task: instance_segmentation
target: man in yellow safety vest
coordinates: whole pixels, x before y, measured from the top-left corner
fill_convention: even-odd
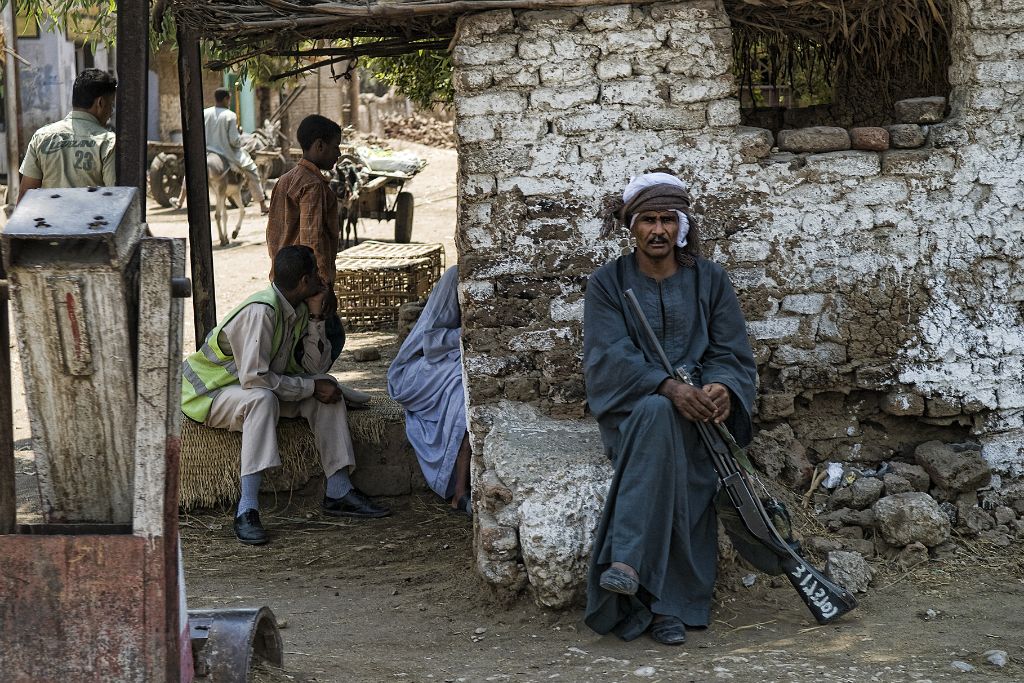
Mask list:
[[[241,495],[234,523],[236,537],[244,544],[261,545],[269,540],[258,516],[258,494],[263,470],[280,465],[276,429],[278,418],[304,416],[312,430],[328,482],[322,510],[332,516],[384,517],[391,511],[372,502],[349,482],[349,474],[355,464],[344,398],[337,382],[326,373],[331,365],[331,346],[324,330],[325,285],[319,276],[313,251],[308,247],[295,245],[280,250],[274,260],[274,284],[248,298],[234,310],[210,333],[202,347],[183,363],[182,410],[190,418],[210,427],[242,432],[241,465]]]

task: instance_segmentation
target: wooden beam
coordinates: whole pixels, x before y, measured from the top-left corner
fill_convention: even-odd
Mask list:
[[[117,142],[115,153],[116,183],[120,185],[139,188],[141,198],[140,207],[141,219],[145,221],[146,207],[147,158],[148,71],[149,55],[149,0],[117,0],[117,64],[118,88],[116,124]]]
[[[208,185],[203,105],[201,59],[198,33],[179,22],[177,30],[179,86],[184,150],[184,169],[187,194],[187,209],[189,225],[189,243],[193,294],[192,298],[197,349],[217,323]]]
[[[430,41],[400,45],[394,45],[388,48],[372,48],[372,44],[360,45],[350,48],[338,48],[333,54],[340,55],[333,58],[316,62],[278,74],[272,75],[269,80],[274,81],[290,77],[311,70],[345,61],[350,61],[355,58],[368,55],[379,56],[390,56],[410,53],[419,50],[434,50],[446,48],[450,41],[446,40]]]

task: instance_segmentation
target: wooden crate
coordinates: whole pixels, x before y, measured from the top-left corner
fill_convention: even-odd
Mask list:
[[[393,329],[397,327],[398,307],[405,303],[418,300],[429,293],[440,277],[444,264],[444,250],[441,244],[394,244],[369,241],[340,253],[336,261],[336,278],[334,286],[339,306],[339,312],[348,330]]]

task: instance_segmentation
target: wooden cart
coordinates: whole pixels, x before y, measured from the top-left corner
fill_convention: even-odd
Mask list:
[[[394,239],[395,243],[407,243],[411,241],[414,210],[414,196],[403,188],[425,167],[426,161],[422,159],[413,172],[375,170],[353,150],[342,154],[336,166],[336,176],[331,184],[339,198],[339,217],[343,249],[358,243],[357,227],[360,218],[395,222]]]
[[[171,199],[178,197],[184,178],[183,149],[182,143],[148,141],[147,147],[149,166],[149,195],[159,204],[164,207],[171,207]],[[249,152],[260,170],[264,180],[278,177],[294,164],[294,160],[301,157],[301,151],[291,149],[286,155],[280,148]],[[243,198],[248,202],[248,187],[243,184]]]

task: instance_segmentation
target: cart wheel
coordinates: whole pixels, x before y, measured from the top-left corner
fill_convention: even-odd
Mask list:
[[[171,207],[171,198],[177,198],[179,194],[183,180],[183,171],[181,162],[176,154],[160,153],[154,158],[149,170],[149,184],[150,192],[154,200],[163,207]]]
[[[408,192],[400,192],[397,197],[395,213],[395,243],[409,243],[411,239],[414,208],[414,198],[412,193]]]

